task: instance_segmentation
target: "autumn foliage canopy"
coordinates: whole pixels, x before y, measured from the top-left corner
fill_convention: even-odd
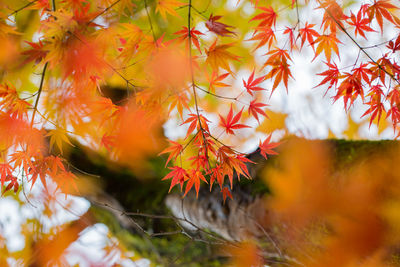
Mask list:
[[[256,142],[263,157],[268,160],[280,144],[272,134],[276,128],[283,135],[285,115],[270,110],[270,99],[276,94],[291,94],[300,78],[294,75],[294,68],[301,68],[295,60],[302,56],[315,67],[313,90],[325,92],[332,97],[332,103],[340,103],[347,112],[357,103],[363,109],[362,118],[367,118],[369,126],[389,122],[396,137],[400,136],[400,66],[397,62],[400,51],[400,6],[396,1],[384,0],[353,1],[317,0],[288,0],[274,1],[252,0],[225,1],[165,0],[32,0],[1,0],[0,5],[0,181],[2,194],[21,191],[22,183],[30,190],[40,181],[47,192],[79,193],[78,178],[68,160],[68,152],[78,142],[117,162],[128,166],[138,173],[143,171],[143,162],[150,156],[165,155],[168,174],[160,178],[186,195],[192,190],[198,193],[201,186],[218,187],[223,199],[230,198],[235,176],[250,179],[249,166],[253,163],[246,156],[245,142]],[[345,203],[331,204],[358,191],[349,186],[347,191],[330,195],[324,206],[301,209],[295,205],[294,192],[301,196],[301,178],[293,176],[289,191],[275,173],[269,183],[279,199],[273,208],[299,212],[296,222],[300,228],[306,224],[306,215],[336,214],[337,209],[343,208],[338,218],[352,213],[368,219],[375,229],[382,230],[378,222],[359,211],[345,210]],[[357,234],[355,225],[335,222],[339,230]],[[328,164],[319,147],[312,157],[324,164]],[[176,131],[166,140],[161,129],[164,124],[167,132],[172,128]],[[333,240],[327,246],[342,253],[340,245]],[[324,171],[317,168],[311,175],[322,178]],[[374,200],[376,210],[387,200]],[[321,178],[314,187],[325,186],[326,181]],[[361,256],[369,247],[353,253]],[[368,198],[369,187],[364,192]]]

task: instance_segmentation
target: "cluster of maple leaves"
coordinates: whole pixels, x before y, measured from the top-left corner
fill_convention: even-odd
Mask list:
[[[268,118],[266,111],[268,104],[261,99],[264,95],[266,81],[271,81],[270,95],[282,84],[288,91],[290,79],[294,80],[291,70],[292,54],[307,48],[312,49],[315,59],[324,54],[326,69],[318,74],[324,79],[317,86],[325,86],[336,91],[335,100],[343,99],[346,111],[359,98],[368,108],[364,115],[369,115],[371,124],[376,118],[378,123],[383,113],[391,120],[395,129],[400,121],[400,100],[399,91],[400,67],[394,59],[400,48],[400,35],[384,44],[387,51],[377,60],[357,40],[358,35],[367,40],[368,33],[383,32],[385,26],[399,28],[400,20],[394,13],[398,8],[388,0],[376,0],[360,5],[355,12],[345,10],[334,0],[318,0],[301,3],[295,0],[282,11],[259,1],[250,1],[257,13],[245,22],[251,25],[251,37],[244,41],[254,44],[254,50],[263,51],[266,59],[260,68],[253,65],[251,74],[243,79],[243,86],[239,95],[222,95],[221,90],[229,93],[237,74],[234,67],[240,64],[241,56],[232,52],[237,46],[237,42],[225,41],[241,37],[235,26],[224,23],[224,16],[211,13],[206,16],[196,8],[196,1],[159,0],[150,4],[145,1],[134,2],[126,0],[107,1],[65,0],[60,1],[36,0],[21,9],[0,17],[0,39],[17,39],[18,29],[8,22],[24,9],[37,10],[40,22],[37,28],[40,37],[38,41],[19,40],[14,69],[35,65],[35,69],[41,72],[39,85],[27,99],[20,95],[27,89],[6,78],[14,70],[5,68],[6,74],[0,87],[0,118],[2,147],[1,186],[7,185],[4,191],[14,189],[17,193],[19,186],[16,172],[23,173],[33,186],[39,177],[46,187],[46,177],[50,176],[58,182],[58,187],[70,187],[75,179],[63,157],[65,144],[72,144],[69,139],[73,137],[125,163],[137,166],[141,158],[161,150],[162,138],[158,131],[163,121],[177,114],[181,127],[188,127],[183,140],[169,141],[170,145],[160,153],[169,154],[166,164],[174,163],[164,180],[171,179],[171,188],[179,184],[182,190],[185,185],[185,195],[194,187],[197,193],[202,181],[212,186],[217,182],[224,197],[231,196],[229,187],[224,184],[227,176],[231,188],[234,175],[250,178],[247,165],[252,162],[232,146],[221,141],[237,134],[243,129],[251,127],[245,122],[243,110],[258,122]],[[301,21],[297,12],[297,22],[280,30],[276,25],[280,12],[296,12],[300,7],[312,4],[324,13],[319,29],[309,21]],[[334,60],[339,58],[339,37],[359,48],[360,54],[350,71],[343,71]],[[133,98],[123,103],[114,103],[105,96],[102,88],[105,83],[114,84],[126,89]],[[207,114],[205,95],[213,97],[219,101],[231,101],[229,112],[218,112],[219,120],[214,122]],[[153,16],[164,21],[180,16],[182,25],[169,35],[156,33]],[[272,143],[270,135],[258,145],[262,154],[266,159],[280,143]],[[51,150],[58,149],[59,153],[49,153],[43,141],[48,135]],[[197,29],[196,22],[203,22],[207,31]],[[129,18],[129,22],[119,22],[120,17]],[[10,62],[5,59],[0,62],[5,66]],[[182,156],[189,164],[182,165]],[[223,130],[220,135],[216,134],[219,128]],[[206,36],[214,38],[209,43]]]

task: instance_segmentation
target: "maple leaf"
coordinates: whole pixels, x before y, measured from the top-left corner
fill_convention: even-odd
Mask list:
[[[36,43],[25,41],[28,44],[33,48],[20,53],[27,56],[28,57],[24,60],[22,64],[24,65],[34,60],[35,64],[39,64],[46,56],[48,52],[48,51],[44,49],[44,44],[40,39],[38,43]]]
[[[227,51],[227,49],[228,49],[234,45],[233,43],[218,45],[217,44],[216,45],[217,41],[216,39],[214,42],[209,48],[206,52],[207,56],[206,63],[210,65],[213,70],[218,71],[218,70],[220,66],[223,70],[224,69],[230,73],[232,73],[229,64],[229,60],[234,60],[239,61],[239,57]]]
[[[168,14],[174,16],[179,16],[177,12],[176,13],[175,8],[177,8],[185,5],[185,4],[179,1],[173,0],[158,0],[157,3],[156,8],[156,12],[159,12],[162,17],[163,17],[165,21],[167,17],[166,15]]]
[[[332,34],[326,35],[320,35],[315,41],[315,43],[319,43],[316,49],[315,56],[313,60],[323,51],[324,51],[327,61],[330,63],[332,50],[337,54],[340,59],[337,43],[341,43],[334,34],[330,33]]]
[[[361,9],[360,9],[356,17],[352,12],[350,17],[351,21],[347,22],[351,25],[355,27],[355,35],[356,37],[358,33],[359,34],[367,40],[364,31],[369,32],[374,32],[374,30],[369,26],[370,22],[371,21],[367,18],[363,18],[362,15],[363,13]]]
[[[200,188],[200,180],[205,181],[203,182],[207,183],[207,181],[203,175],[201,171],[197,170],[190,170],[188,176],[188,178],[184,195],[185,197],[187,193],[188,193],[193,186],[193,185],[195,186],[196,194],[196,198],[198,197],[198,193]]]
[[[218,35],[223,36],[229,36],[236,35],[236,33],[228,29],[229,28],[233,28],[233,27],[217,21],[218,20],[219,20],[223,17],[221,16],[213,16],[213,14],[212,13],[207,21],[206,20],[205,26],[212,32],[213,32]]]
[[[3,188],[4,184],[6,181],[7,177],[13,176],[12,175],[13,168],[11,167],[9,163],[0,163],[0,176],[1,174],[0,180],[1,188]]]
[[[105,147],[108,151],[111,151],[112,149],[112,147],[114,147],[116,143],[116,136],[114,135],[108,135],[104,134],[101,139],[101,143],[100,144]]]
[[[382,35],[383,33],[383,18],[385,18],[392,23],[395,24],[394,19],[398,20],[396,16],[393,15],[390,11],[390,9],[397,9],[399,8],[389,2],[391,1],[389,0],[374,0],[373,4],[366,7],[365,11],[368,15],[370,23],[375,17],[381,29]]]
[[[228,87],[229,85],[225,83],[221,82],[223,80],[229,76],[231,74],[229,73],[225,73],[220,75],[219,76],[217,72],[213,71],[211,77],[212,78],[208,78],[208,74],[207,72],[207,77],[209,81],[209,88],[210,92],[215,92],[215,87]]]
[[[233,256],[230,260],[229,265],[234,266],[262,266],[263,264],[263,260],[261,256],[260,255],[260,251],[261,251],[253,241],[246,241],[239,243],[237,246],[229,248],[229,253]]]
[[[329,27],[331,34],[335,34],[338,26],[339,24],[341,28],[344,28],[342,21],[348,17],[344,14],[342,9],[336,0],[325,0],[323,1],[318,1],[320,5],[318,8],[323,8],[325,11],[321,25],[321,28],[323,25],[324,29],[324,33]]]
[[[273,150],[271,150],[275,148],[281,144],[281,142],[270,142],[271,140],[272,134],[271,134],[262,142],[260,141],[259,145],[260,153],[265,159],[269,159],[267,157],[267,155],[277,155],[278,153]]]
[[[225,128],[225,133],[234,135],[234,134],[233,130],[236,129],[246,128],[250,128],[251,127],[243,124],[238,124],[238,120],[239,121],[242,114],[243,109],[243,107],[241,111],[234,116],[233,115],[232,104],[231,107],[226,119],[220,115],[219,116],[221,121],[220,125],[224,128]]]
[[[252,18],[250,21],[259,20],[260,20],[258,27],[265,27],[269,28],[276,25],[276,21],[278,14],[274,11],[272,7],[256,7],[264,12],[261,13]]]
[[[271,95],[277,87],[282,80],[286,88],[286,93],[288,89],[288,81],[289,77],[293,77],[290,70],[290,66],[287,61],[291,59],[287,51],[288,50],[278,49],[274,49],[266,54],[271,56],[269,58],[264,64],[264,66],[271,66],[272,68],[270,72],[264,77],[267,79],[274,79],[273,87],[272,88]]]
[[[323,72],[316,74],[322,76],[326,76],[316,87],[323,85],[329,82],[329,86],[326,92],[325,91],[325,95],[332,86],[336,86],[334,87],[336,88],[340,75],[339,69],[335,63],[331,63],[327,62],[325,63],[329,68],[329,69]]]
[[[225,205],[226,198],[229,197],[231,199],[233,199],[233,197],[229,188],[230,187],[225,187],[223,188],[222,188],[221,192],[223,195],[223,199]]]
[[[369,125],[370,128],[371,126],[371,125],[375,118],[377,118],[377,123],[378,125],[383,111],[384,112],[385,112],[385,108],[383,104],[384,103],[379,102],[371,101],[366,103],[364,103],[370,105],[369,109],[360,117],[363,117],[369,114],[371,114]]]
[[[184,91],[185,92],[174,94],[172,97],[172,99],[168,112],[171,112],[176,106],[179,115],[180,115],[181,118],[183,118],[183,110],[184,108],[188,110],[190,109],[189,106],[189,99],[186,92]]]
[[[190,35],[191,39],[192,44],[193,43],[200,53],[200,54],[202,53],[201,50],[198,37],[200,35],[204,35],[203,33],[195,29],[194,27],[189,31],[187,27],[183,27],[183,29],[174,33],[174,34],[179,35],[180,35],[179,40],[183,41],[187,39]]]
[[[272,132],[276,130],[282,130],[286,131],[286,120],[288,115],[286,114],[270,111],[269,110],[268,117],[271,119],[265,120],[257,127],[257,131],[262,132]]]
[[[259,119],[258,114],[259,114],[268,118],[267,114],[265,112],[262,108],[268,106],[267,104],[261,103],[257,103],[255,98],[255,100],[251,101],[248,109],[249,115],[252,115],[258,122],[259,124]]]
[[[318,32],[313,29],[312,28],[316,25],[314,24],[308,24],[308,22],[306,22],[304,28],[300,28],[299,31],[299,35],[301,39],[301,49],[307,39],[308,42],[314,50],[314,38],[318,38],[320,35]]]
[[[172,145],[169,147],[165,149],[161,152],[158,154],[160,155],[168,153],[170,153],[170,154],[165,165],[166,166],[167,166],[170,160],[173,159],[175,160],[182,152],[183,151],[183,147],[180,143],[172,141],[173,140],[168,140]]]
[[[294,28],[286,27],[283,33],[284,34],[288,34],[289,36],[290,51],[291,51],[295,48],[297,48],[296,43],[296,39],[294,33]]]
[[[107,65],[103,59],[102,54],[102,50],[98,43],[95,42],[95,40],[85,40],[84,37],[79,37],[79,39],[69,44],[66,50],[63,58],[64,62],[64,79],[71,74],[74,78],[81,79],[84,77],[96,75],[97,76],[101,76],[104,72]]]
[[[0,102],[0,107],[4,110],[9,114],[11,118],[22,119],[27,117],[28,108],[30,107],[30,104],[26,101],[19,98],[19,94],[14,86],[5,84],[6,85],[0,85],[0,96],[2,99]]]
[[[172,167],[169,167],[170,170],[173,170],[165,176],[162,180],[172,179],[169,191],[170,192],[173,187],[177,184],[179,183],[181,186],[181,190],[182,190],[184,182],[189,179],[189,176],[186,170],[180,167],[176,166]]]
[[[255,163],[242,155],[236,154],[229,146],[223,145],[218,149],[217,156],[218,161],[219,160],[220,164],[219,168],[216,170],[218,175],[214,178],[221,179],[221,183],[219,179],[218,181],[222,189],[223,178],[226,174],[228,177],[231,189],[233,186],[233,175],[235,170],[238,180],[240,180],[240,177],[243,176],[248,179],[251,179],[246,163]],[[217,177],[221,175],[222,178]],[[218,174],[219,171],[222,174]]]
[[[254,78],[254,69],[252,73],[249,77],[247,81],[247,83],[243,78],[243,84],[249,94],[253,96],[253,92],[251,91],[260,91],[265,90],[264,88],[257,86],[259,84],[264,81],[266,76],[262,76],[255,79]]]
[[[6,192],[10,190],[14,187],[14,193],[18,193],[17,192],[19,188],[19,184],[16,177],[14,176],[10,176],[10,175],[6,177],[5,182],[9,182],[9,183],[3,192],[2,195],[6,193]]]
[[[70,194],[74,192],[79,192],[78,188],[75,182],[77,178],[72,172],[63,170],[65,171],[63,171],[59,172],[56,176],[53,176],[53,177],[57,184],[57,186],[56,190],[60,189],[65,195],[65,198],[67,198],[67,194]],[[71,189],[73,188],[74,190]]]
[[[184,121],[181,125],[185,124],[190,123],[189,130],[188,128],[187,134],[185,138],[186,138],[197,128],[198,130],[203,129],[209,132],[208,124],[209,120],[202,115],[193,114],[189,114],[189,118]]]
[[[224,182],[225,174],[224,176],[223,171],[220,164],[216,164],[216,166],[209,171],[210,177],[210,192],[212,188],[212,185],[216,179],[222,191],[222,187]]]
[[[43,15],[46,11],[51,10],[51,8],[49,0],[36,0],[35,2],[34,0],[32,7],[31,5],[30,9],[36,9],[38,10],[43,9],[40,15],[40,16],[44,16]]]
[[[361,63],[359,67],[355,68],[353,68],[353,76],[357,77],[358,79],[363,80],[364,80],[369,86],[371,82],[369,76],[370,75],[372,75],[372,71],[368,68],[367,67],[369,63]]]
[[[54,144],[56,144],[61,153],[62,154],[63,154],[63,150],[62,147],[64,142],[69,144],[69,145],[73,146],[73,145],[69,140],[67,135],[67,131],[58,127],[56,129],[52,130],[50,130],[48,134],[45,136],[50,136],[50,147],[53,148],[54,146]]]
[[[22,166],[24,171],[27,176],[28,173],[30,168],[34,168],[33,163],[32,165],[31,157],[27,152],[23,151],[17,151],[10,155],[10,163],[14,162],[14,166]]]
[[[394,43],[391,39],[386,47],[392,50],[392,53],[394,53],[399,50],[400,50],[400,36],[399,34],[397,38],[396,39]]]
[[[276,39],[276,38],[273,30],[269,27],[257,27],[252,37],[246,41],[253,41],[258,40],[260,41],[254,50],[255,50],[261,47],[266,44],[268,45],[268,49],[270,48],[274,41],[275,43]]]
[[[199,155],[188,158],[189,161],[192,161],[191,166],[194,166],[196,170],[201,169],[207,170],[209,166],[208,159],[207,155],[206,157],[206,152],[204,148],[203,143],[201,147],[199,150]]]
[[[87,0],[63,0],[60,2],[64,4],[64,8],[69,9],[67,8],[72,8],[73,10],[82,9],[83,9],[86,4],[88,4]]]
[[[347,73],[343,76],[347,78],[340,84],[340,85],[337,89],[337,93],[334,97],[334,101],[336,101],[340,98],[343,97],[344,104],[345,106],[345,110],[348,110],[349,106],[350,106],[354,103],[355,99],[359,96],[364,100],[364,96],[363,87],[360,79],[352,74],[348,73]],[[350,105],[347,104],[350,102]]]

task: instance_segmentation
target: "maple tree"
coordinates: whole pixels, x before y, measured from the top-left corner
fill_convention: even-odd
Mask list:
[[[396,139],[400,136],[400,67],[396,61],[400,48],[400,6],[391,0],[372,0],[364,2],[325,0],[260,1],[256,0],[223,1],[165,0],[150,1],[120,0],[47,0],[19,1],[2,0],[0,4],[0,131],[1,157],[0,186],[3,195],[18,194],[25,184],[31,190],[39,183],[43,185],[45,194],[77,194],[85,189],[79,185],[80,176],[69,159],[74,147],[84,145],[104,157],[125,166],[138,176],[148,171],[148,159],[156,155],[167,156],[162,164],[168,172],[158,178],[169,185],[169,192],[178,186],[184,198],[193,190],[198,197],[201,186],[217,190],[223,202],[232,200],[235,179],[252,179],[250,167],[256,164],[247,155],[243,144],[250,140],[259,144],[258,152],[268,161],[282,143],[272,140],[273,131],[284,129],[285,115],[267,109],[272,108],[271,98],[278,94],[290,94],[301,77],[295,77],[296,60],[302,55],[311,55],[308,62],[319,69],[313,74],[318,81],[310,86],[331,95],[333,102],[340,102],[348,113],[356,104],[364,110],[360,118],[368,117],[368,127],[390,123]],[[277,200],[273,209],[296,210],[295,196],[302,196],[301,181],[295,176],[288,190],[273,178],[271,188],[276,191]],[[320,208],[311,206],[299,212],[295,225],[299,227],[306,225],[304,217],[322,215]],[[238,251],[249,250],[246,254],[256,266],[260,261],[254,243],[243,243]],[[166,141],[162,129],[167,122],[184,133]],[[58,246],[57,256],[46,256],[48,262],[55,260],[76,237],[76,229],[72,227],[73,239]],[[327,213],[336,214],[336,210],[326,204]],[[324,187],[326,181],[322,178],[315,183]],[[324,177],[317,169],[311,176]],[[313,11],[320,16],[303,16]],[[348,47],[358,52],[349,56]],[[362,191],[368,196],[375,190]],[[386,204],[377,200],[375,207]],[[255,140],[256,132],[264,138]],[[337,199],[327,194],[330,202]],[[309,203],[314,198],[303,197]],[[391,38],[383,38],[389,31]],[[343,225],[331,223],[341,229]],[[304,168],[314,168],[304,163]],[[56,242],[45,240],[43,244]]]

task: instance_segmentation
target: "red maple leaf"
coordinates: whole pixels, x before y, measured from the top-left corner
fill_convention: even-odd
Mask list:
[[[394,53],[399,50],[400,50],[400,35],[398,35],[394,43],[391,39],[386,47],[392,50],[392,53]]]
[[[49,51],[44,50],[44,45],[40,39],[38,43],[37,43],[26,41],[24,41],[32,47],[33,48],[22,52],[22,54],[27,56],[27,57],[23,62],[22,64],[24,65],[32,61],[34,61],[36,65],[40,63],[41,62],[43,58],[45,58],[48,52]]]
[[[281,142],[274,142],[272,143],[270,142],[271,138],[272,135],[270,135],[264,140],[265,141],[261,143],[261,140],[259,144],[260,153],[265,159],[269,159],[267,157],[267,155],[277,155],[278,153],[271,149],[275,148],[281,144]]]
[[[264,12],[253,17],[250,21],[258,20],[262,20],[261,21],[258,26],[259,27],[271,27],[276,25],[277,14],[273,9],[272,7],[258,7],[256,8],[264,11]]]
[[[322,76],[326,76],[316,87],[320,86],[329,82],[329,86],[326,92],[325,91],[325,95],[329,89],[333,86],[336,88],[339,78],[340,74],[339,70],[336,64],[335,63],[331,63],[327,62],[325,63],[329,68],[329,69],[323,72],[316,74]]]
[[[177,166],[173,166],[175,167],[169,167],[170,170],[173,170],[165,176],[162,180],[172,179],[169,191],[170,192],[173,187],[177,184],[179,183],[181,185],[181,189],[182,191],[183,183],[189,178],[188,174],[185,169],[182,168]]]
[[[232,200],[233,198],[233,197],[229,188],[228,187],[224,187],[221,191],[223,195],[223,199],[224,205],[226,200],[226,198],[229,196]]]
[[[254,69],[252,73],[250,76],[247,81],[247,83],[243,78],[243,84],[249,94],[253,96],[252,90],[253,91],[258,91],[265,90],[264,88],[257,86],[259,84],[264,81],[266,76],[262,76],[255,79],[254,78]]]
[[[209,132],[208,124],[209,120],[202,115],[193,114],[189,114],[189,118],[184,121],[181,125],[185,124],[190,123],[189,130],[188,128],[187,134],[185,138],[187,138],[196,128],[199,129],[201,128]]]
[[[262,108],[268,106],[267,104],[261,103],[257,103],[255,98],[255,100],[251,101],[248,109],[249,115],[252,115],[259,123],[259,118],[258,116],[259,114],[264,116],[268,118],[267,114],[265,112]]]
[[[187,27],[183,27],[183,29],[174,33],[174,34],[179,35],[179,40],[182,41],[186,39],[190,36],[191,37],[191,41],[196,47],[200,53],[200,54],[202,53],[201,51],[199,42],[198,37],[200,35],[204,35],[203,33],[197,30],[195,30],[194,26],[189,32]]]
[[[283,34],[289,34],[289,38],[290,48],[291,51],[298,46],[296,46],[296,41],[294,33],[294,28],[286,27],[285,32],[284,30]]]
[[[19,185],[16,177],[11,175],[8,175],[5,180],[5,182],[9,182],[9,183],[3,192],[2,195],[13,188],[14,186],[14,193],[16,193],[18,191],[19,187]]]
[[[232,104],[231,107],[226,119],[220,115],[219,116],[221,120],[221,121],[220,125],[225,128],[225,132],[228,134],[234,134],[233,130],[236,129],[247,128],[251,128],[248,126],[243,124],[239,124],[237,123],[240,119],[243,109],[233,117],[233,115]]]
[[[355,35],[356,37],[358,33],[359,34],[367,40],[364,31],[369,32],[374,32],[374,30],[369,26],[370,22],[371,21],[367,18],[363,18],[362,15],[362,10],[360,9],[356,17],[352,12],[350,19],[352,20],[347,23],[355,27]]]

